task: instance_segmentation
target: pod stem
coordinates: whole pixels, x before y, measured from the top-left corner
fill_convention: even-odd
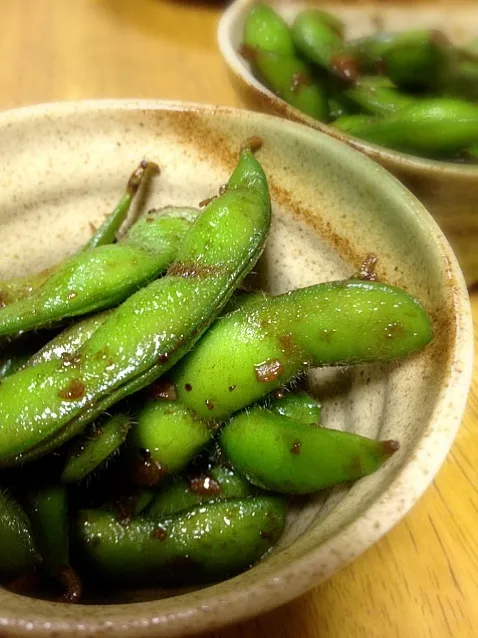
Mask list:
[[[114,243],[117,233],[127,216],[132,202],[146,176],[150,172],[159,173],[159,166],[154,162],[142,160],[129,179],[125,190],[118,204],[100,227],[96,231],[83,248],[84,251],[106,244]]]

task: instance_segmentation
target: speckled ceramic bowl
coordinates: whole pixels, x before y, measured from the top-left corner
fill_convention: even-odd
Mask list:
[[[244,19],[248,9],[255,0],[235,0],[224,13],[218,29],[219,47],[230,71],[230,75],[243,103],[250,108],[271,113],[301,122],[344,141],[366,154],[384,166],[402,181],[424,204],[433,215],[449,240],[456,253],[468,284],[478,283],[478,252],[475,247],[478,240],[478,167],[428,160],[389,150],[360,140],[337,130],[304,114],[277,97],[257,80],[251,72],[249,64],[238,52],[242,37]],[[456,43],[478,35],[478,3],[474,0],[370,0],[366,2],[355,0],[320,0],[308,2],[291,0],[265,0],[289,21],[305,6],[319,6],[341,17],[346,25],[346,37],[352,38],[375,32],[377,28],[396,31],[422,27],[442,29]]]
[[[317,371],[309,377],[310,388],[324,401],[323,424],[374,436],[400,439],[402,449],[379,472],[352,485],[325,492],[291,507],[286,530],[278,547],[262,563],[236,578],[194,591],[145,590],[125,592],[124,596],[95,604],[73,606],[22,597],[0,590],[0,635],[5,636],[96,636],[111,632],[120,637],[178,636],[217,627],[270,609],[288,601],[324,579],[370,546],[408,511],[433,478],[448,451],[461,419],[470,380],[473,347],[469,304],[464,281],[450,246],[429,214],[399,182],[370,159],[327,136],[302,125],[265,115],[231,109],[146,102],[111,101],[45,105],[0,114],[2,185],[0,190],[1,278],[42,268],[77,249],[91,234],[90,223],[98,224],[114,204],[130,171],[143,156],[159,161],[162,172],[137,204],[142,210],[172,204],[194,205],[216,192],[233,168],[241,141],[257,134],[265,140],[258,156],[268,174],[273,202],[273,223],[268,246],[257,270],[260,285],[274,293],[351,275],[369,252],[379,256],[379,278],[405,287],[422,301],[432,316],[436,339],[422,354],[398,363]]]

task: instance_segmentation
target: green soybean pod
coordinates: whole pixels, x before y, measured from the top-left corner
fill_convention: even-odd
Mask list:
[[[282,498],[264,496],[246,499],[235,499],[211,502],[181,512],[172,517],[161,518],[153,521],[143,517],[134,519],[127,525],[118,522],[112,514],[104,511],[87,510],[81,512],[76,528],[77,544],[82,560],[94,578],[101,578],[113,583],[133,585],[160,584],[185,584],[189,582],[211,582],[225,579],[245,570],[262,558],[278,540],[284,527],[286,510]]]
[[[94,234],[82,250],[86,250],[115,241],[116,235],[127,216],[132,202],[149,169],[158,171],[157,165],[151,162],[142,161],[129,178],[125,191],[116,207]],[[64,262],[60,262],[60,264],[26,276],[13,278],[5,281],[0,281],[0,309],[8,304],[29,296],[48,280],[55,270]]]
[[[65,486],[59,484],[45,486],[40,489],[30,492],[28,499],[30,505],[29,512],[34,535],[43,561],[42,566],[49,575],[59,580],[65,586],[65,591],[61,599],[64,602],[78,602],[81,596],[81,584],[76,572],[71,568],[69,557],[69,526],[67,506],[67,494]]]
[[[16,464],[25,460],[27,454],[44,454],[80,432],[90,422],[122,398],[150,384],[166,371],[192,347],[220,312],[238,284],[254,265],[262,251],[270,225],[270,200],[266,176],[250,149],[245,147],[224,193],[209,204],[196,220],[183,240],[175,261],[164,277],[153,282],[130,297],[118,307],[78,351],[75,365],[58,365],[58,361],[48,361],[23,370],[8,378],[0,385],[0,463]]]
[[[306,59],[334,73],[339,74],[342,79],[349,80],[354,80],[356,76],[356,70],[349,65],[347,72],[345,65],[334,65],[334,58],[339,55],[343,47],[343,37],[328,21],[324,20],[323,12],[312,9],[300,12],[296,17],[292,26],[292,35],[295,46],[304,55]]]
[[[91,337],[107,318],[112,311],[108,310],[83,319],[66,328],[39,350],[25,361],[22,367],[31,367],[43,362],[54,360],[61,361],[74,360],[74,353]]]
[[[27,362],[30,358],[30,353],[29,352],[25,353],[19,353],[15,355],[9,356],[0,363],[0,380],[16,372],[21,369]]]
[[[294,419],[305,424],[320,424],[321,406],[318,400],[305,392],[296,392],[278,391],[265,399],[265,406],[270,412]]]
[[[361,110],[372,115],[382,115],[396,112],[417,102],[417,98],[402,92],[395,88],[375,85],[370,80],[364,84],[360,81],[352,88],[345,90],[345,97],[361,108]]]
[[[467,100],[478,101],[478,58],[475,60],[463,60],[457,61],[449,75],[443,89],[443,91],[446,95]]]
[[[383,48],[380,58],[380,63],[385,70],[386,75],[399,87],[410,89],[431,89],[440,87],[447,74],[451,59],[451,48],[449,42],[441,32],[430,30],[413,30],[397,34]]]
[[[353,116],[336,121],[332,124],[338,129],[373,143],[409,153],[433,157],[452,155],[478,143],[478,105],[458,100],[443,98],[428,98],[418,102],[397,112],[376,120],[351,120]]]
[[[301,422],[259,407],[255,407],[236,416],[223,428],[220,437],[221,446],[236,470],[242,474],[252,483],[262,488],[288,494],[303,494],[310,493],[349,481],[356,480],[376,471],[399,447],[397,441],[378,441],[347,432],[323,428],[313,428]]]
[[[245,19],[243,35],[243,43],[246,48],[259,49],[276,53],[283,56],[290,57],[295,55],[295,50],[289,27],[277,12],[267,5],[262,3],[255,3],[249,11]]]
[[[0,335],[14,334],[22,330],[31,330],[45,327],[59,322],[67,318],[90,313],[117,305],[141,287],[149,283],[162,272],[174,259],[180,242],[190,227],[189,213],[182,215],[166,213],[149,224],[143,219],[133,227],[122,243],[103,245],[77,254],[59,266],[42,286],[27,297],[0,309]],[[150,241],[153,232],[156,242]]]
[[[175,384],[179,401],[205,418],[220,420],[228,418],[235,412],[259,400],[273,390],[285,384],[310,365],[346,365],[354,363],[399,358],[422,349],[432,338],[430,319],[421,304],[401,289],[381,283],[355,280],[315,285],[275,297],[266,298],[262,304],[238,310],[218,319],[205,336],[169,375]]]
[[[203,473],[175,477],[169,481],[160,489],[143,515],[148,518],[157,520],[163,517],[172,515],[189,508],[205,502],[219,499],[244,498],[257,495],[257,489],[233,470],[227,467],[215,466]]]
[[[94,424],[92,428],[83,434],[79,439],[74,441],[68,452],[61,478],[62,482],[67,483],[80,481],[104,463],[125,441],[131,426],[131,418],[125,414],[117,414],[106,418],[102,423]]]
[[[323,120],[328,119],[328,105],[326,92],[319,84],[308,65],[300,59],[295,57],[284,57],[268,51],[257,50],[250,54],[251,65],[263,82],[278,96],[294,107],[316,119]]]
[[[36,548],[29,519],[25,512],[15,500],[4,492],[0,490],[0,572],[8,574],[20,574],[28,571],[40,563],[41,559]]]
[[[137,412],[135,422],[128,438],[128,447],[133,459],[133,479],[136,484],[144,486],[153,486],[163,480],[166,475],[175,474],[184,468],[197,454],[211,438],[217,425],[197,415],[179,402],[158,399],[149,401]]]

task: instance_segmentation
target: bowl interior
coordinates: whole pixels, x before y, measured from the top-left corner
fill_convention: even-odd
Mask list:
[[[478,4],[471,0],[419,0],[415,2],[404,0],[385,2],[377,0],[362,3],[352,0],[299,1],[283,0],[266,0],[289,24],[302,9],[312,6],[317,6],[338,16],[344,22],[346,39],[351,39],[374,33],[378,30],[391,31],[403,31],[413,29],[428,28],[441,30],[456,44],[463,43],[470,39],[478,36]],[[254,77],[249,62],[239,54],[242,38],[244,21],[250,7],[256,0],[235,0],[223,15],[218,32],[219,47],[227,63],[236,76],[252,88],[266,96],[269,110],[308,124],[346,141],[355,147],[366,152],[374,151],[386,165],[397,166],[404,162],[417,169],[446,168],[453,173],[469,173],[474,176],[478,175],[478,167],[474,165],[464,165],[421,158],[380,147],[343,133],[311,117],[288,105]]]
[[[278,547],[259,565],[232,580],[194,591],[172,592],[161,590],[134,591],[89,605],[89,609],[20,597],[0,589],[0,624],[13,635],[28,630],[44,636],[56,631],[86,634],[113,627],[126,636],[179,635],[213,627],[277,606],[324,578],[369,546],[408,510],[428,484],[444,459],[460,421],[471,375],[472,339],[468,298],[456,260],[438,227],[421,205],[399,182],[370,160],[330,138],[293,123],[250,112],[146,102],[89,102],[23,109],[0,115],[2,178],[0,217],[0,279],[40,269],[77,249],[91,235],[91,224],[98,224],[112,208],[130,171],[143,156],[158,162],[162,172],[142,195],[131,215],[168,204],[194,205],[217,192],[233,168],[241,142],[255,134],[265,140],[258,156],[269,178],[273,205],[273,224],[266,250],[256,270],[255,284],[274,293],[351,275],[370,252],[378,256],[378,278],[402,286],[421,300],[432,316],[436,340],[424,353],[399,363],[314,371],[307,383],[324,403],[323,424],[368,435],[400,439],[401,450],[381,471],[354,484],[291,503],[286,531]]]

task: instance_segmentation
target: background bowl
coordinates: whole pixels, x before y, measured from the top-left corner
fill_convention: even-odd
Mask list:
[[[130,172],[142,156],[158,161],[162,171],[135,207],[135,211],[172,204],[194,205],[215,193],[233,168],[241,141],[257,134],[265,140],[258,156],[268,174],[273,202],[273,224],[266,251],[257,270],[258,283],[274,293],[327,280],[350,276],[369,252],[379,256],[378,273],[382,280],[403,286],[420,299],[431,314],[436,339],[422,354],[398,363],[317,371],[309,377],[310,388],[324,401],[324,424],[401,441],[401,449],[379,472],[351,485],[298,501],[290,508],[286,531],[277,549],[250,571],[228,581],[194,591],[143,590],[126,592],[124,596],[83,607],[26,598],[0,590],[0,633],[5,636],[95,635],[114,630],[116,636],[177,636],[212,628],[276,607],[318,583],[370,546],[406,513],[429,484],[447,454],[461,419],[471,376],[472,336],[469,302],[462,275],[447,240],[424,208],[402,185],[377,164],[343,144],[303,126],[266,115],[230,109],[150,102],[107,101],[38,106],[0,114],[2,185],[0,192],[1,278],[44,267],[78,248],[91,233],[90,223],[98,224],[115,203]]]
[[[380,147],[343,133],[303,113],[276,96],[253,76],[249,64],[238,52],[241,43],[245,15],[255,0],[235,0],[224,13],[219,25],[218,34],[219,47],[229,69],[232,80],[243,103],[250,108],[282,116],[308,125],[344,141],[383,165],[402,181],[424,204],[433,215],[449,240],[456,253],[468,285],[478,282],[478,252],[475,247],[478,237],[478,166],[435,161],[416,157]],[[472,37],[478,37],[478,4],[473,0],[403,0],[386,2],[375,0],[365,3],[352,0],[336,0],[309,2],[278,0],[265,0],[289,22],[304,6],[319,6],[339,16],[346,26],[346,38],[353,38],[372,33],[380,29],[397,31],[423,27],[441,29],[455,42],[462,42]]]

